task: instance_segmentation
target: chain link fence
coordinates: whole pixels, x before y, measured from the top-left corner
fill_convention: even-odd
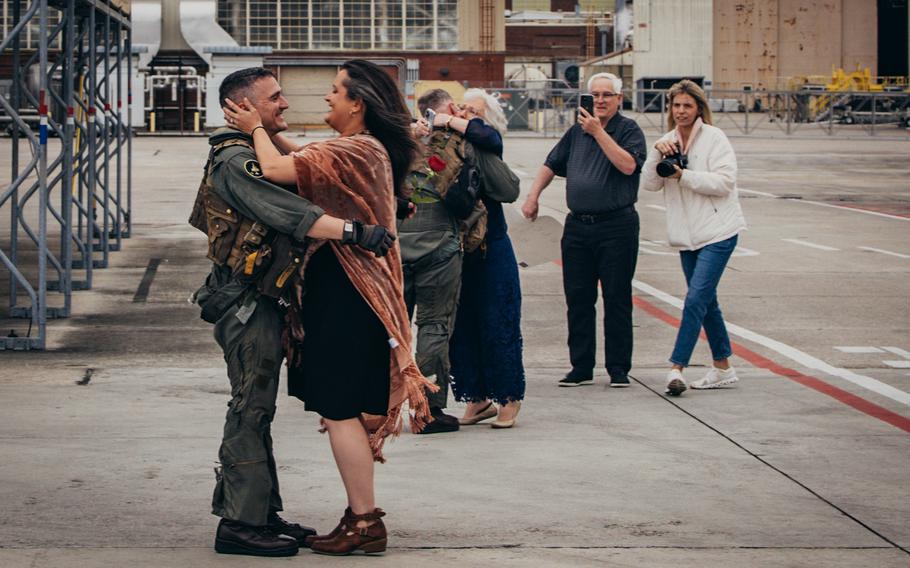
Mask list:
[[[781,136],[874,136],[910,139],[910,92],[850,92],[816,91],[807,89],[795,91],[746,91],[712,90],[708,93],[714,124],[730,134],[768,137]],[[542,89],[524,89],[510,88],[498,89],[502,106],[508,121],[509,131],[534,133],[547,137],[559,137],[574,123],[580,89],[547,87]],[[648,133],[661,133],[667,130],[667,108],[666,90],[646,89],[624,90],[623,114],[632,118]]]

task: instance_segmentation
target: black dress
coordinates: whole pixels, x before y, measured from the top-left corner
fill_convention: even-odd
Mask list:
[[[390,349],[387,332],[379,319],[350,281],[330,245],[325,244],[316,251],[310,259],[305,270],[304,282],[305,290],[302,307],[302,322],[305,335],[301,350],[302,358],[300,366],[289,370],[289,394],[304,401],[306,410],[319,413],[322,417],[334,420],[342,420],[358,417],[360,413],[386,415],[388,410],[390,374]]]

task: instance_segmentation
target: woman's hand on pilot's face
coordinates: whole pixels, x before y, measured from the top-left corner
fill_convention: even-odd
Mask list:
[[[243,100],[242,106],[235,103],[229,99],[225,99],[226,104],[223,108],[227,123],[241,131],[250,134],[255,127],[262,126],[262,121],[259,113],[246,97]]]

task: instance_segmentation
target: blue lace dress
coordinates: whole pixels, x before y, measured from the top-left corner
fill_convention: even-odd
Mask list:
[[[501,203],[482,197],[488,212],[488,229],[485,247],[464,255],[461,294],[453,333],[450,343],[450,355],[454,394],[458,401],[475,402],[489,399],[501,404],[524,399],[525,377],[522,359],[523,344],[520,326],[521,308],[521,293],[517,262],[507,231],[507,227]],[[477,148],[502,155],[502,139],[498,132],[478,119],[470,121],[465,137]]]

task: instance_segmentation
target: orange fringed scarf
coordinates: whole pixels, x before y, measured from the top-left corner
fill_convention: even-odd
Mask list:
[[[389,403],[387,416],[361,414],[361,420],[369,435],[370,446],[376,461],[384,462],[382,450],[386,437],[400,434],[402,426],[401,407],[406,400],[409,404],[411,430],[418,433],[430,419],[429,407],[423,388],[439,389],[422,376],[411,354],[411,328],[403,295],[403,277],[399,245],[397,241],[384,258],[378,258],[372,253],[355,246],[344,246],[338,241],[328,241],[351,282],[382,322],[389,336],[391,348]],[[323,208],[330,215],[345,219],[357,219],[367,224],[377,224],[393,230],[396,226],[394,189],[390,161],[382,144],[372,136],[359,134],[308,145],[294,155],[300,195]],[[304,336],[298,318],[292,318],[290,334],[300,342]],[[317,241],[309,249],[308,256],[326,241]],[[300,305],[302,290],[298,290],[296,305]],[[288,362],[294,361],[293,353],[289,353]]]

